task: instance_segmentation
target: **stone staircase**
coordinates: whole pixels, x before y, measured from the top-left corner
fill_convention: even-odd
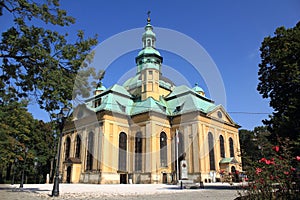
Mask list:
[[[194,181],[192,180],[179,180],[177,184],[181,189],[204,189],[204,187],[203,182],[199,183],[194,183]]]

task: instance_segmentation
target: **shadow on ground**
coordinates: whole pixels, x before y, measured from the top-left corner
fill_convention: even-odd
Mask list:
[[[218,190],[237,190],[242,188],[239,186],[233,186],[225,184],[223,185],[205,185],[204,183],[204,189]],[[180,187],[180,186],[176,187],[167,187],[159,189],[160,190],[183,190]],[[190,187],[192,188],[188,188],[191,190],[203,190],[203,188],[198,187],[194,186]]]
[[[9,187],[5,186],[7,187],[0,187],[1,192],[2,191],[11,192],[32,192],[34,193],[46,191],[50,191],[51,190],[43,189],[45,190],[38,188],[23,188],[13,187]]]

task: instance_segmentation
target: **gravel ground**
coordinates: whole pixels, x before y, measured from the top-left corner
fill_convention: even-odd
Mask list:
[[[204,189],[188,189],[180,190],[178,186],[161,184],[155,185],[139,184],[141,185],[102,185],[80,184],[60,184],[60,197],[52,197],[50,196],[53,186],[48,184],[25,184],[23,190],[18,190],[18,185],[10,186],[12,185],[0,185],[0,199],[3,200],[50,200],[54,199],[73,200],[94,200],[98,199],[109,200],[136,200],[140,199],[149,200],[178,200],[182,199],[189,200],[189,199],[196,200],[214,200],[218,199],[227,200],[233,200],[238,196],[237,191],[235,186],[230,186],[224,183],[225,184],[206,184]]]

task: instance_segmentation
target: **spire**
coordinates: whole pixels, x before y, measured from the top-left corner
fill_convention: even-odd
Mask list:
[[[142,40],[143,40],[143,48],[148,48],[150,47],[155,48],[156,36],[154,32],[153,33],[153,28],[151,24],[149,23],[151,22],[150,13],[152,12],[148,11],[147,14],[148,18],[147,16],[147,25],[145,27],[145,32],[144,32]]]
[[[137,73],[140,73],[143,69],[148,68],[154,68],[160,71],[161,65],[163,59],[160,54],[155,45],[156,41],[156,35],[153,31],[153,26],[150,24],[151,20],[150,15],[151,11],[147,11],[147,23],[145,27],[145,31],[142,36],[142,41],[143,47],[136,58],[137,69]]]
[[[103,86],[102,79],[104,78],[105,72],[104,70],[100,70],[98,73],[99,80],[96,86],[96,88],[94,94],[94,95],[98,95],[99,94],[105,90],[106,90],[105,86]]]

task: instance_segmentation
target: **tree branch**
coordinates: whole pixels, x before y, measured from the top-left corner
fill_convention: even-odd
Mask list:
[[[17,9],[10,9],[6,4],[5,6],[4,1],[0,1],[0,8],[3,7],[8,11],[11,13],[15,11]]]
[[[0,54],[0,58],[8,58],[21,59],[28,58],[29,60],[30,56],[28,55],[22,56],[12,55],[8,55]]]

